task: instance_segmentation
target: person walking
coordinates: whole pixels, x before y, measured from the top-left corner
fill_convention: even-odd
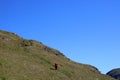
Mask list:
[[[56,71],[58,68],[58,64],[56,63],[54,65]]]

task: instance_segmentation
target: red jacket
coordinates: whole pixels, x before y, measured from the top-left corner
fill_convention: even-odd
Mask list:
[[[58,67],[58,65],[59,64],[55,63],[55,66]]]

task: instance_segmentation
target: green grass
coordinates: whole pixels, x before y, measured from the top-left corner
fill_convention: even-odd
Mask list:
[[[74,62],[64,56],[61,52],[47,46],[39,42],[32,40],[27,40],[20,37],[13,33],[6,32],[4,31],[0,31],[0,80],[115,80],[108,76],[101,74],[100,73],[96,68],[92,67],[92,66]],[[59,65],[58,70],[54,70],[54,66],[53,66],[55,62],[59,63]]]

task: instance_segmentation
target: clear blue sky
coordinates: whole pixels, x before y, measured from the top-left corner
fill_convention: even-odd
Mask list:
[[[69,58],[77,62],[82,63],[88,64],[92,65],[96,67],[103,73],[105,73],[114,68],[116,68],[120,67],[120,14],[120,0],[0,0],[0,29],[16,33],[26,39],[33,39],[41,42],[47,45],[60,51]]]

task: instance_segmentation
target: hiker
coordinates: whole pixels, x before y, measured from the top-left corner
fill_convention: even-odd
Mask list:
[[[54,65],[56,71],[58,67],[58,64],[56,63]]]

